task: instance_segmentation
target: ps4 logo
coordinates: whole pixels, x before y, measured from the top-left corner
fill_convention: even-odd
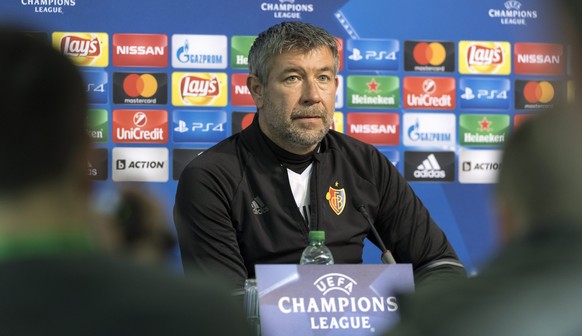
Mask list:
[[[464,92],[461,96],[461,98],[466,100],[481,99],[485,99],[489,100],[496,99],[508,99],[507,90],[498,90],[478,89],[476,95],[471,87],[466,87]]]
[[[208,131],[217,132],[224,132],[224,123],[218,123],[218,124],[211,122],[204,123],[200,122],[191,122],[191,128],[187,127],[187,123],[183,120],[178,120],[178,126],[174,128],[174,132],[175,131],[179,133],[184,133],[190,131],[194,132],[198,131],[203,132],[210,132]]]
[[[359,61],[364,59],[367,60],[396,60],[396,54],[393,50],[392,52],[386,51],[382,51],[368,50],[365,52],[365,56],[362,56],[361,50],[354,48],[351,55],[347,58],[354,61]]]
[[[349,54],[347,58],[347,67],[352,70],[398,70],[400,46],[398,40],[388,39],[348,39],[346,45],[346,49]]]
[[[509,79],[501,79],[479,78],[474,78],[462,78],[459,83],[460,107],[466,109],[508,109],[510,106],[510,95],[511,88]]]

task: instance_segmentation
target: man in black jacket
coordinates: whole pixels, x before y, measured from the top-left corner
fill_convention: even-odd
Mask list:
[[[367,236],[375,244],[379,243],[370,232],[370,226],[360,212],[362,207],[367,209],[384,243],[392,252],[397,262],[412,263],[418,278],[440,275],[464,276],[464,269],[443,233],[432,220],[427,210],[392,164],[375,148],[330,129],[338,80],[339,57],[335,38],[323,29],[301,22],[283,22],[258,35],[249,53],[249,75],[247,84],[258,110],[253,123],[245,130],[228,138],[194,159],[184,170],[178,185],[174,214],[185,270],[198,268],[220,273],[234,281],[234,286],[241,288],[246,278],[254,276],[254,264],[298,263],[310,230],[325,230],[326,244],[331,250],[336,263],[361,263],[364,240]]]

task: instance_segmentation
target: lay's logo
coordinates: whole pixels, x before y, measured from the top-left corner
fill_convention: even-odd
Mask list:
[[[107,67],[108,63],[108,35],[105,33],[80,33],[54,32],[52,38],[53,46],[59,49],[61,53],[67,56],[76,64],[80,66]]]
[[[225,73],[183,73],[177,72],[172,75],[173,86],[172,99],[173,104],[179,106],[226,106],[227,102],[227,77]]]
[[[507,42],[470,41],[461,41],[459,44],[459,72],[463,74],[478,74],[501,75],[506,75],[510,73],[511,69],[510,44]]]

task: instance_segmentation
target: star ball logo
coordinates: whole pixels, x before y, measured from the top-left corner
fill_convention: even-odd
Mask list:
[[[61,51],[63,55],[68,56],[77,66],[105,67],[109,65],[109,60],[108,56],[109,52],[108,34],[104,33],[61,32],[56,32],[52,34],[52,43],[54,47]]]
[[[227,87],[228,83],[226,73],[204,73],[174,72],[172,75],[172,104],[178,106],[227,106]]]
[[[347,67],[351,70],[398,70],[398,64],[400,48],[398,40],[386,39],[347,39],[346,49],[348,52]]]
[[[459,118],[459,141],[461,146],[503,146],[509,137],[510,127],[510,119],[509,115],[475,114],[462,114]]]
[[[167,143],[168,139],[168,120],[167,111],[163,110],[113,110],[113,141],[116,143],[156,143],[158,144]]]
[[[510,42],[483,41],[459,41],[459,72],[462,74],[476,74],[499,75],[508,75],[511,71]]]
[[[557,81],[537,81],[533,80],[529,81],[525,80],[515,80],[515,109],[544,109],[553,108],[556,103],[560,100],[563,94],[563,90],[562,83]]]
[[[398,145],[400,137],[400,128],[399,113],[347,113],[347,134],[359,140],[370,144],[379,145]]]
[[[489,78],[466,77],[460,79],[459,85],[460,107],[466,109],[510,109],[510,93],[511,87],[509,79]]]
[[[167,35],[161,34],[114,34],[112,40],[113,47],[112,56],[114,66],[123,67],[167,67],[168,63],[168,40]]]
[[[564,49],[562,45],[556,44],[532,43],[516,43],[514,46],[514,70],[516,74],[549,75],[562,75],[564,71]]]
[[[400,92],[399,81],[399,77],[395,76],[347,76],[347,93],[348,107],[360,108],[394,108],[399,106],[400,102],[399,98]]]
[[[113,102],[116,104],[141,104],[145,105],[158,104],[167,104],[167,73],[132,73],[114,72],[113,75],[114,88],[113,93]]]
[[[405,50],[404,63],[405,71],[430,72],[455,72],[455,48],[453,42],[429,41],[404,41],[404,52]]]
[[[403,81],[403,89],[404,107],[412,109],[439,109],[450,110],[455,108],[455,97],[456,91],[454,78],[440,77],[405,77]]]

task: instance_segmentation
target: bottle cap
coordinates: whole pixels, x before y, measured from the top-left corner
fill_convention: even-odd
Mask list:
[[[325,241],[325,231],[310,231],[309,234],[309,241],[321,241],[321,242]]]

